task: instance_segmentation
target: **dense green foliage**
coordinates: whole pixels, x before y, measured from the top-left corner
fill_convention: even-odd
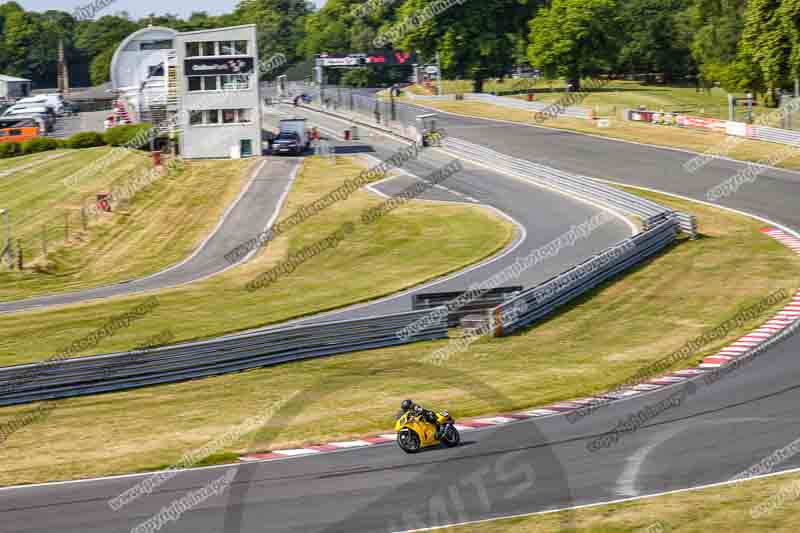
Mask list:
[[[32,154],[57,149],[59,146],[59,142],[57,139],[48,137],[38,137],[28,140],[23,143],[21,148],[23,154]]]
[[[126,145],[133,139],[144,132],[149,130],[152,128],[152,124],[148,123],[138,123],[140,124],[120,125],[109,128],[105,133],[104,136],[105,143],[111,146],[121,146]]]
[[[106,145],[102,134],[95,132],[80,132],[71,136],[66,142],[66,146],[75,149],[88,148]]]
[[[376,38],[389,36],[396,41],[385,46],[419,53],[424,63],[432,63],[438,53],[446,78],[474,79],[479,87],[484,78],[509,76],[514,66],[532,66],[553,77],[562,77],[578,85],[581,78],[630,74],[658,75],[665,81],[694,78],[707,85],[718,83],[728,90],[748,90],[772,96],[778,88],[789,88],[800,73],[800,0],[465,0],[461,3],[443,0],[328,0],[321,10],[306,0],[240,0],[233,12],[215,17],[199,11],[184,19],[174,15],[152,16],[137,20],[110,7],[91,20],[78,20],[71,14],[53,10],[42,13],[25,11],[16,1],[0,4],[0,72],[54,85],[58,41],[62,39],[71,64],[84,64],[94,84],[108,80],[112,53],[126,35],[149,24],[167,26],[182,31],[251,23],[257,24],[261,59],[284,53],[289,62],[265,77],[292,71],[318,53],[367,52],[374,50]],[[409,69],[373,67],[368,71],[329,70],[330,82],[359,86],[400,81],[408,77]]]
[[[12,157],[19,155],[22,155],[22,147],[21,143],[15,142],[4,142],[0,144],[0,159]]]

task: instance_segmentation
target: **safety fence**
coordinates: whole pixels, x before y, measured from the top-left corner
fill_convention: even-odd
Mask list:
[[[393,346],[415,342],[448,338],[446,320],[437,320],[407,338],[398,337],[398,332],[431,312],[426,310],[370,318],[277,328],[268,331],[152,349],[0,368],[0,406],[5,406],[125,390],[225,374],[305,359]]]
[[[654,256],[676,241],[680,229],[677,220],[670,218],[653,227],[626,240],[575,266],[569,270],[527,290],[518,296],[502,304],[492,311],[489,318],[494,336],[505,336],[531,324],[553,313],[560,307],[572,301],[625,271],[640,264]]]
[[[412,299],[412,306],[414,310],[434,310],[441,307],[447,307],[448,311],[447,320],[450,327],[458,326],[464,318],[474,314],[483,314],[488,310],[492,309],[525,291],[523,286],[511,286],[492,289],[481,294],[476,297],[471,297],[465,292],[448,292],[415,294]],[[452,309],[448,304],[461,300],[467,302]]]
[[[463,98],[468,101],[479,101],[493,105],[504,107],[524,110],[534,112],[550,114],[552,116],[561,116],[589,120],[594,118],[592,108],[575,106],[565,107],[556,106],[556,102],[550,103],[534,101],[527,101],[522,99],[484,94],[466,93]]]
[[[452,94],[440,96],[414,95],[406,91],[405,95],[411,100],[422,102],[426,101],[447,100],[451,101],[461,99],[468,101],[478,101],[497,106],[518,109],[537,113],[548,113],[553,116],[562,116],[590,120],[595,117],[591,108],[577,106],[561,107],[556,107],[555,102],[549,103],[495,95],[484,93],[465,93],[461,95]]]
[[[722,120],[714,118],[698,117],[684,114],[625,109],[625,119],[629,121],[644,122],[653,124],[683,127],[709,131],[727,135],[788,145],[800,145],[800,132],[791,130],[759,125],[753,125],[742,122]]]

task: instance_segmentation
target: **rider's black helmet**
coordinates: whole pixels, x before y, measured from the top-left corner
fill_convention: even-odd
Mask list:
[[[407,411],[411,409],[414,405],[413,401],[409,399],[405,400],[401,403],[401,410],[403,411]]]

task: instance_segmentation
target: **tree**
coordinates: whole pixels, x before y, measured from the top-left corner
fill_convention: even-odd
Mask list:
[[[595,77],[602,72],[609,72],[616,59],[621,39],[616,16],[617,0],[553,0],[549,8],[542,9],[530,24],[530,44],[528,48],[528,56],[531,64],[541,69],[549,78],[563,77],[577,89],[580,85],[580,79],[586,77]]]
[[[721,76],[729,82],[728,67],[739,57],[739,43],[744,27],[744,19],[747,0],[693,0],[692,5],[679,15],[685,32],[690,38],[690,50],[701,77],[709,84],[715,81],[723,82]]]
[[[116,49],[121,42],[132,33],[145,26],[126,17],[117,15],[107,15],[95,20],[80,21],[77,26],[75,44],[77,48],[91,59],[110,49]]]
[[[373,85],[372,71],[368,68],[354,68],[356,69],[351,69],[342,75],[341,80],[342,85],[353,87],[368,87]]]
[[[267,60],[277,54],[283,54],[287,59],[289,65],[297,63],[301,57],[298,51],[300,44],[305,36],[305,21],[312,8],[310,4],[304,0],[242,0],[237,6],[233,14],[238,24],[256,24],[259,53],[262,60]],[[276,71],[268,74],[273,77],[281,73]]]
[[[90,65],[90,74],[91,82],[95,87],[110,80],[110,67],[116,47],[105,50],[93,58]]]
[[[767,105],[775,105],[775,89],[788,81],[793,73],[797,71],[797,64],[792,65],[791,58],[796,56],[800,51],[797,47],[796,30],[787,26],[786,21],[782,20],[797,4],[797,0],[750,0],[747,8],[744,31],[741,38],[740,55],[750,61],[758,68],[767,88]]]
[[[663,73],[665,82],[670,82],[674,75],[685,75],[688,71],[691,59],[688,45],[676,19],[678,14],[688,7],[689,0],[628,0],[620,4],[620,25],[624,30],[622,34],[622,43],[615,70],[627,72],[639,72],[643,73],[658,72]]]
[[[4,36],[4,49],[6,57],[6,69],[9,74],[34,79],[42,77],[47,72],[47,56],[41,42],[43,30],[39,17],[35,14],[22,11],[12,11],[5,17]]]
[[[483,80],[492,76],[505,77],[518,61],[519,40],[524,38],[527,29],[525,25],[539,5],[540,1],[512,0],[486,0],[453,6],[417,27],[413,22],[414,18],[422,16],[433,0],[408,0],[398,8],[398,21],[385,23],[380,33],[385,34],[390,27],[398,28],[410,21],[411,30],[393,45],[406,51],[420,50],[425,61],[432,61],[438,51],[444,75],[452,78],[467,77],[475,80],[475,91],[481,91]]]

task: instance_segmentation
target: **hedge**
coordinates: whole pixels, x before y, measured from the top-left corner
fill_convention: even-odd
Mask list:
[[[21,148],[23,154],[32,154],[52,150],[59,148],[60,144],[57,139],[46,137],[38,137],[28,140],[23,143]]]
[[[104,135],[105,142],[109,145],[114,146],[123,146],[129,144],[131,140],[140,135],[144,136],[144,132],[148,131],[152,129],[152,125],[148,123],[139,123],[141,124],[119,125],[108,129]]]
[[[23,154],[22,153],[22,145],[17,142],[4,142],[0,144],[0,158],[8,158]]]
[[[67,145],[69,148],[76,149],[96,147],[106,145],[102,135],[96,132],[79,132],[70,137],[67,141]]]

